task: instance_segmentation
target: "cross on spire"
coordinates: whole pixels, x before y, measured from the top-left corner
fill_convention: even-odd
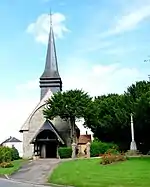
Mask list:
[[[52,27],[52,15],[53,15],[51,11],[51,8],[50,10],[50,14],[49,12],[50,20],[50,27]]]

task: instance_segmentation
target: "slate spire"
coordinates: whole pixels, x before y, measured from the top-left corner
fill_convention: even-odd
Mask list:
[[[49,89],[54,93],[55,93],[62,90],[62,83],[61,78],[59,74],[58,67],[56,51],[55,42],[54,34],[53,30],[52,21],[52,15],[50,12],[50,31],[49,35],[47,51],[45,67],[44,71],[41,77],[40,78],[41,97],[41,99],[42,99]]]

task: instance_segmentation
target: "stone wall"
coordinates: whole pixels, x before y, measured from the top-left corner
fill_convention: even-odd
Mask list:
[[[41,107],[37,110],[36,111],[30,119],[28,123],[28,131],[24,131],[23,134],[23,157],[25,158],[29,158],[33,156],[33,144],[30,144],[30,143],[43,124],[45,120],[43,114],[43,112],[44,106]]]

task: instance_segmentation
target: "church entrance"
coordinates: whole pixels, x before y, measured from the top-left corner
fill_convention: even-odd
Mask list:
[[[44,130],[42,131],[37,135],[36,140],[34,144],[34,153],[42,158],[57,158],[57,153],[58,143],[57,138],[55,134],[55,133],[50,130]]]
[[[57,158],[57,142],[56,141],[54,142],[48,141],[50,142],[45,142],[41,143],[40,150],[40,157],[43,158]]]

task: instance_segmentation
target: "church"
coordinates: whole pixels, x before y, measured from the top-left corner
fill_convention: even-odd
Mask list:
[[[71,130],[70,128],[69,121],[65,121],[58,117],[53,120],[47,120],[45,119],[43,114],[43,110],[45,106],[45,102],[55,93],[59,91],[62,91],[62,81],[59,73],[57,59],[55,43],[54,34],[52,25],[52,21],[51,19],[47,51],[45,67],[43,74],[41,75],[39,83],[40,83],[40,87],[41,91],[40,96],[40,101],[27,119],[23,125],[20,130],[21,133],[23,133],[23,158],[30,158],[34,155],[40,156],[42,158],[57,158],[58,156],[58,147],[61,146],[71,146],[71,139],[70,134]],[[79,128],[77,126],[76,129],[78,136],[77,138],[79,138],[80,132]]]

